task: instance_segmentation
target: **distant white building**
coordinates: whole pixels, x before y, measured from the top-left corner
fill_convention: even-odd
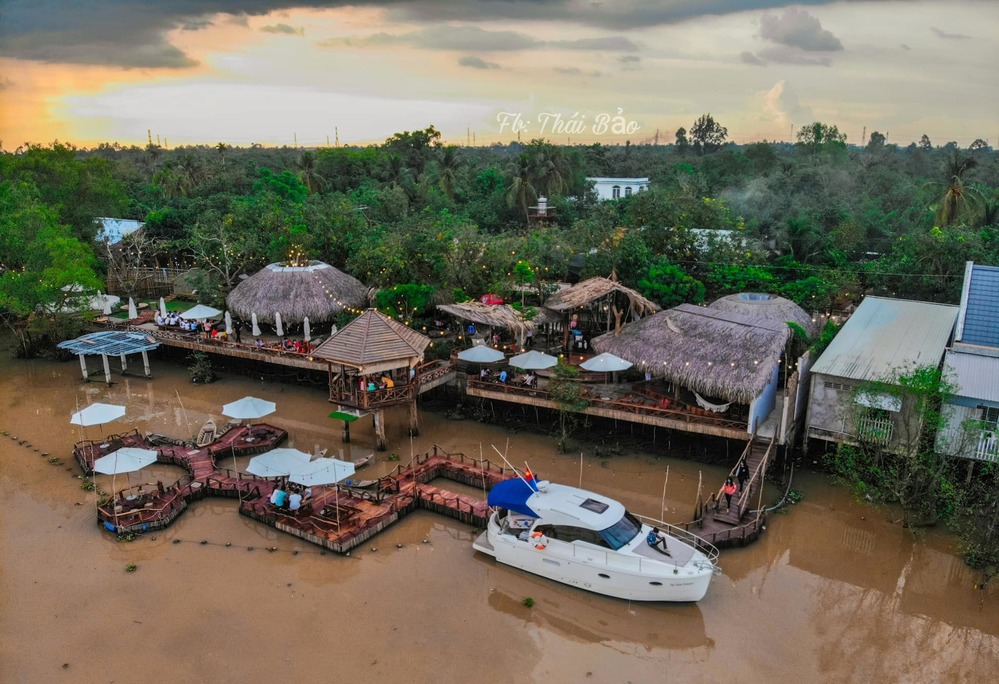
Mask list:
[[[588,177],[587,181],[592,183],[599,200],[613,200],[627,197],[639,192],[643,192],[648,189],[649,177],[634,178]]]
[[[143,226],[144,222],[134,220],[103,217],[99,217],[94,220],[99,224],[97,239],[113,244],[120,242],[123,237],[137,230]]]

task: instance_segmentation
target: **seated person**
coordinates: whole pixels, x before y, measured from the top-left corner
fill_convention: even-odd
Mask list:
[[[508,373],[505,369],[500,372],[498,379],[498,381],[502,383],[506,383],[508,378]]]
[[[217,339],[220,341],[224,342],[228,340],[228,333],[224,330],[223,330],[218,333]]]
[[[482,367],[484,368],[480,369],[479,378],[481,380],[486,380],[488,379],[490,375],[490,371],[486,368]]]
[[[279,484],[273,491],[269,499],[270,503],[280,508],[284,505],[287,495],[287,494]]]
[[[288,497],[288,507],[290,511],[296,511],[301,508],[302,500],[302,494],[295,490]]]
[[[529,372],[524,376],[523,384],[527,387],[535,387],[537,379],[535,375]]]
[[[255,343],[255,345],[259,348],[265,347],[266,346],[264,342],[261,338],[256,338]]]
[[[377,388],[373,380],[369,380],[367,384],[367,391],[372,392],[376,390]]]
[[[158,313],[156,313],[155,318],[155,322],[157,326],[164,326],[166,323],[166,319],[163,317]]]
[[[670,555],[664,538],[660,533],[658,527],[653,527],[647,536],[647,544],[651,547],[667,555]]]
[[[395,384],[392,378],[387,375],[383,375],[381,379],[382,384],[386,388],[394,388]]]

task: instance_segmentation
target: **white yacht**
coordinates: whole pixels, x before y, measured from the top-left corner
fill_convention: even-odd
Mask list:
[[[556,581],[597,593],[628,600],[693,602],[702,599],[717,568],[718,549],[695,535],[658,521],[660,543],[653,547],[650,542],[650,532],[655,539],[653,527],[627,511],[621,503],[595,493],[565,485],[514,478],[497,484],[489,493],[488,502],[493,509],[486,530],[473,542],[473,548],[494,557],[498,561]]]

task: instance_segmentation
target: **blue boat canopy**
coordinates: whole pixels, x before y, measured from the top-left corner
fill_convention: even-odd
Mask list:
[[[535,493],[535,489],[518,477],[497,483],[490,491],[488,495],[488,505],[502,507],[514,512],[536,518],[540,516],[527,505],[527,500]]]

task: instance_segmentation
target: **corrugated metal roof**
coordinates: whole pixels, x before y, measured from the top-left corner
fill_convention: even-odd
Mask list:
[[[958,311],[957,306],[867,296],[812,367],[811,372],[861,381],[883,380],[892,370],[913,366],[939,365],[953,330]]]
[[[954,394],[958,396],[992,402],[999,402],[999,358],[995,357],[976,354],[947,351],[944,364],[944,378],[955,385]]]
[[[161,344],[153,337],[144,333],[112,331],[100,331],[93,333],[87,334],[75,339],[62,342],[57,345],[58,348],[67,350],[75,354],[94,355],[111,355],[116,356],[132,354],[155,349]]]
[[[961,341],[965,343],[995,347],[999,347],[999,267],[978,265],[974,264],[971,269],[965,304],[963,332]]]

